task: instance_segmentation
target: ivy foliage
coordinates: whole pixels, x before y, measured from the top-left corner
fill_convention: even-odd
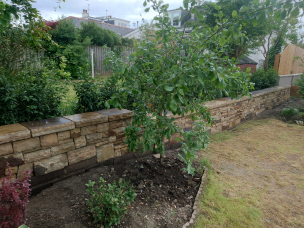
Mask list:
[[[268,69],[272,68],[274,67],[275,57],[276,54],[280,54],[286,42],[285,41],[281,35],[278,39],[278,42],[274,45],[270,47],[269,52],[269,56]]]

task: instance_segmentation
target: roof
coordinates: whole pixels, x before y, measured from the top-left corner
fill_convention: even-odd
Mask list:
[[[258,63],[248,57],[244,57],[238,60],[238,65],[248,64],[252,64],[257,65]]]
[[[135,29],[119,26],[106,23],[102,22],[100,22],[83,18],[73,17],[75,16],[69,16],[71,17],[67,17],[66,20],[72,20],[76,27],[81,28],[81,22],[88,23],[89,21],[92,22],[96,23],[96,24],[104,29],[108,29],[114,32],[119,35],[124,36],[129,33],[135,30]]]

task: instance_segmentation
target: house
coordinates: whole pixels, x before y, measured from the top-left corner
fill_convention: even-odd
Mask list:
[[[108,29],[114,32],[120,36],[123,37],[128,34],[134,31],[135,29],[130,28],[130,21],[125,20],[117,18],[112,18],[111,16],[103,17],[90,17],[87,11],[88,10],[83,10],[82,17],[82,18],[71,16],[67,17],[66,20],[70,20],[74,23],[76,27],[81,28],[81,22],[85,23],[92,22],[96,23],[98,26],[104,29]]]
[[[238,63],[237,66],[242,70],[246,71],[249,67],[251,68],[250,73],[251,73],[255,72],[257,67],[258,63],[248,57],[246,57],[238,59]]]

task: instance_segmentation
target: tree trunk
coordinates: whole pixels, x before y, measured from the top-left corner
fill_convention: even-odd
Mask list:
[[[163,164],[164,162],[164,155],[162,154],[160,154],[160,163]],[[162,141],[165,147],[165,142],[166,136],[163,136]]]

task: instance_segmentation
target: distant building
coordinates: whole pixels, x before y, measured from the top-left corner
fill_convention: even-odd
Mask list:
[[[255,72],[257,67],[258,63],[248,57],[246,57],[238,59],[238,63],[237,66],[242,70],[246,71],[249,67],[251,68],[250,73],[251,73]]]
[[[82,17],[83,18],[80,18],[72,16],[67,17],[66,20],[70,20],[74,23],[76,27],[81,28],[81,22],[85,23],[92,22],[96,23],[98,26],[104,29],[108,29],[114,32],[120,36],[123,37],[128,34],[134,31],[135,29],[130,28],[130,21],[125,20],[117,18],[112,18],[111,16],[105,17],[90,17],[88,12],[86,11],[88,10],[83,10]]]

